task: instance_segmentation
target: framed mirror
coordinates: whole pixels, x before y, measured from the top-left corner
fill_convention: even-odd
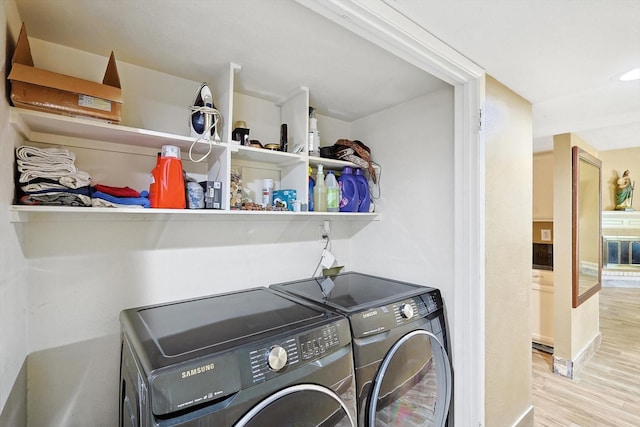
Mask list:
[[[572,182],[573,186],[572,197],[572,250],[573,272],[572,276],[573,298],[573,307],[575,308],[599,291],[601,287],[602,252],[601,245],[601,161],[576,145],[572,149]]]

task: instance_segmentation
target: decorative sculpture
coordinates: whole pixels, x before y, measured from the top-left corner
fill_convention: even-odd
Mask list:
[[[629,170],[625,170],[622,176],[617,180],[616,201],[616,210],[633,211],[632,205],[633,197],[633,193],[635,182],[632,183],[629,174]]]

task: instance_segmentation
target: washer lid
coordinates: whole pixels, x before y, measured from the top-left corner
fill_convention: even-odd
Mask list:
[[[307,280],[271,285],[272,288],[308,299],[331,307],[344,313],[350,313],[383,305],[409,297],[432,291],[432,288],[354,272],[349,272],[330,277],[319,277]]]
[[[138,308],[125,311],[125,316],[129,318],[135,332],[145,343],[147,354],[157,361],[151,353],[168,358],[181,356],[207,349],[209,353],[223,350],[241,345],[261,334],[278,334],[297,328],[315,324],[319,321],[327,318],[327,313],[301,305],[266,288],[259,288],[191,300]]]

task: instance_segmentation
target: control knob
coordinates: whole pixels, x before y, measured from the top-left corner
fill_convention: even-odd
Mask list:
[[[414,316],[414,312],[413,307],[409,304],[403,304],[400,308],[400,312],[402,317],[406,319],[410,319]]]
[[[267,358],[268,364],[270,368],[274,371],[278,371],[282,369],[286,365],[287,361],[287,353],[285,349],[278,345],[274,345],[268,353]]]

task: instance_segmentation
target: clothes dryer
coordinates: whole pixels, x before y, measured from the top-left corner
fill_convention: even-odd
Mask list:
[[[301,304],[293,297],[280,294],[265,287],[243,291],[125,310],[120,314],[122,342],[120,385],[120,426],[191,426],[206,427],[309,426],[354,427],[356,418],[355,383],[350,331],[347,319],[330,311]]]
[[[360,427],[419,426],[447,426],[450,402],[452,398],[452,372],[447,351],[447,336],[442,298],[439,289],[353,272],[349,272],[330,277],[323,277],[271,285],[271,288],[286,294],[304,298],[313,306],[326,307],[346,316],[350,322],[356,379],[358,414],[358,423]]]

